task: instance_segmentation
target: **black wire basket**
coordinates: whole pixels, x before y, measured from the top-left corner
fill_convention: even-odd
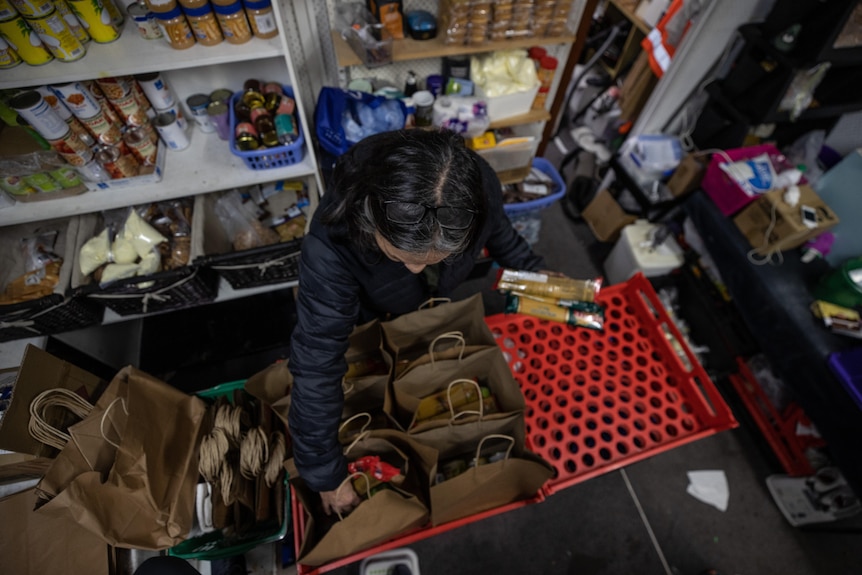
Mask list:
[[[66,297],[56,293],[38,299],[14,304],[0,306],[0,342],[39,336],[50,335],[92,326],[101,322],[104,309],[101,303],[77,297]]]
[[[235,289],[241,289],[297,281],[299,273],[299,262],[302,243],[301,238],[290,241],[224,254],[205,256],[198,259],[196,263],[212,270],[222,277]]]

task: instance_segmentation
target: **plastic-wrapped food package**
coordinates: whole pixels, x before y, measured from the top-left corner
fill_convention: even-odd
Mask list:
[[[471,62],[471,78],[474,83],[482,88],[483,94],[487,97],[497,97],[514,93],[527,91],[534,88],[538,83],[535,65],[525,50],[509,50],[494,52],[486,56],[474,57]]]

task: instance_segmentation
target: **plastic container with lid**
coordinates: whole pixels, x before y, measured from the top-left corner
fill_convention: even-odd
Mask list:
[[[617,284],[627,280],[640,271],[647,277],[666,275],[684,263],[682,251],[673,237],[669,236],[656,243],[660,226],[644,220],[637,220],[636,222],[623,228],[619,239],[604,263],[605,276],[610,284]]]
[[[150,11],[157,14],[162,13],[168,13],[178,8],[176,0],[144,0],[146,5]]]
[[[183,11],[198,43],[206,46],[210,46],[218,44],[222,42],[224,38],[221,29],[213,11],[208,2],[204,2],[201,6],[193,8],[184,7]]]
[[[215,3],[213,7],[225,39],[228,43],[235,44],[243,44],[252,39],[252,32],[247,18],[241,2],[236,1],[232,4],[227,6]]]
[[[275,38],[278,34],[278,29],[270,0],[244,0],[245,10],[250,26],[255,37],[263,39]]]
[[[168,12],[160,13],[156,13],[159,25],[166,40],[172,48],[180,50],[192,47],[196,42],[195,37],[189,24],[186,18],[179,7],[175,7],[174,9]]]
[[[181,7],[186,11],[185,9],[195,9],[204,7],[210,4],[209,0],[178,0]]]

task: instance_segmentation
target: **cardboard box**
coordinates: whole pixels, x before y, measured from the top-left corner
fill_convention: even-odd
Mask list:
[[[603,242],[615,242],[619,237],[621,230],[626,226],[636,221],[637,217],[624,211],[609,190],[603,188],[582,212],[582,216],[597,239]]]
[[[31,437],[28,430],[30,404],[37,395],[49,389],[62,388],[74,391],[93,404],[107,383],[88,372],[56,357],[33,345],[27,345],[12,393],[12,401],[0,424],[0,449],[37,456],[54,456],[57,452],[52,448],[44,445]],[[56,409],[57,427],[64,426],[63,418],[71,415],[60,409]]]
[[[687,154],[682,160],[667,182],[667,186],[671,193],[675,197],[680,197],[687,194],[700,187],[706,168],[706,162],[691,154]]]
[[[790,206],[784,199],[785,189],[779,189],[767,192],[746,207],[733,218],[735,224],[747,238],[758,254],[763,255],[799,247],[807,240],[824,232],[836,225],[839,219],[829,206],[822,200],[809,185],[799,185],[800,198],[796,206]],[[802,206],[812,207],[817,213],[817,227],[806,227],[802,217]],[[766,236],[772,224],[770,235]]]

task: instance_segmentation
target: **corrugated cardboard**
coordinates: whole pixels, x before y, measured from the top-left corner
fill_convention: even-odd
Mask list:
[[[637,217],[624,211],[609,190],[605,189],[600,191],[582,212],[582,216],[597,239],[603,242],[616,242],[622,229],[635,221]]]
[[[707,163],[692,154],[687,154],[681,161],[667,182],[667,186],[671,193],[675,197],[681,197],[691,192],[699,187],[705,173]]]
[[[53,456],[55,450],[42,444],[31,437],[28,431],[29,407],[33,399],[40,393],[49,389],[62,388],[74,391],[93,404],[106,383],[96,376],[86,371],[56,357],[33,345],[27,345],[13,390],[11,405],[0,423],[0,449],[38,456]]]
[[[801,246],[804,242],[826,231],[836,225],[839,219],[829,206],[822,200],[809,185],[800,185],[800,201],[794,206],[790,206],[784,199],[785,189],[779,189],[768,192],[747,206],[732,219],[760,255],[764,255]],[[800,208],[805,205],[815,209],[818,217],[818,227],[809,229],[803,222]],[[766,234],[774,218],[774,225],[767,239]]]

